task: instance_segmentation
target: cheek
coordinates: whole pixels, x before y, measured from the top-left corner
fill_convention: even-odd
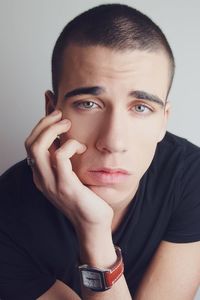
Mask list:
[[[155,152],[157,144],[158,143],[154,140],[150,139],[146,138],[148,139],[143,139],[137,142],[137,149],[135,149],[134,144],[132,148],[133,150],[133,155],[130,156],[129,164],[132,168],[136,177],[137,177],[139,181],[149,167],[153,159]]]
[[[145,120],[142,122],[138,123],[138,128],[137,126],[136,132],[137,136],[140,141],[141,145],[145,146],[145,145],[150,147],[153,146],[158,143],[160,136],[161,133],[163,129],[164,120],[163,117],[158,115],[157,118],[152,118]]]
[[[162,126],[163,119],[161,116],[145,119],[139,119],[131,120],[128,124],[124,122],[124,126],[130,128],[130,130],[124,130],[123,138],[123,142],[128,150],[126,158],[124,162],[125,164],[127,159],[130,164],[129,164],[136,176],[140,179],[149,166],[154,156],[155,151],[158,141],[159,136]],[[98,120],[95,116],[95,118],[82,117],[78,119],[77,116],[73,116],[72,114],[68,117],[66,113],[65,118],[69,118],[72,123],[70,130],[66,133],[61,136],[64,143],[68,139],[75,139],[84,144],[91,147],[93,142],[98,138],[99,133],[103,126],[101,126],[101,120]],[[95,154],[91,157],[91,151],[86,151],[81,155],[75,154],[71,159],[73,169],[76,173],[80,173],[80,166],[84,166],[86,163],[88,164],[92,163],[95,158]],[[105,122],[102,123],[105,125]]]
[[[70,138],[78,140],[80,142],[88,144],[91,139],[91,137],[97,135],[95,134],[99,132],[99,121],[98,121],[96,116],[90,116],[79,113],[75,113],[71,110],[70,109],[66,109],[63,113],[63,117],[68,119],[70,120],[72,125],[71,126],[68,132],[62,135],[66,138],[64,139],[68,139]]]
[[[92,136],[94,136],[95,132],[98,132],[98,129],[96,124],[95,123],[95,122],[91,124],[91,122],[80,122],[74,121],[71,119],[72,124],[68,132],[64,133],[63,135],[65,139],[70,139],[70,138],[78,140],[79,142],[88,144],[88,143],[91,139]]]

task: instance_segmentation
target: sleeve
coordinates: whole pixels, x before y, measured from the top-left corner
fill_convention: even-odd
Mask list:
[[[179,180],[179,198],[176,206],[174,211],[172,215],[163,239],[170,242],[179,243],[186,243],[200,241],[200,151],[197,146],[194,151],[192,151],[184,157],[182,171]]]
[[[31,256],[30,254],[26,253],[25,249],[17,244],[17,243],[10,234],[6,233],[6,232],[2,227],[2,222],[0,222],[0,300],[35,300],[51,287],[55,283],[56,279],[51,276],[40,268]]]

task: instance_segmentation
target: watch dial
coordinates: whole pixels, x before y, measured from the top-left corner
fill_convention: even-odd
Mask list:
[[[83,272],[82,270],[82,274],[83,282],[84,286],[91,288],[98,288],[96,289],[102,288],[102,286],[101,275],[97,272],[93,272],[84,270]]]

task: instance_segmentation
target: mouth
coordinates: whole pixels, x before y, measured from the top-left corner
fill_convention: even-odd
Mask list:
[[[115,173],[122,174],[130,175],[130,174],[127,170],[119,168],[98,168],[100,169],[88,170],[91,172],[102,172],[112,174],[117,174]]]
[[[121,183],[127,180],[127,179],[130,174],[127,170],[121,169],[102,168],[94,170],[89,170],[89,173],[91,178],[95,183],[100,184],[114,184]]]

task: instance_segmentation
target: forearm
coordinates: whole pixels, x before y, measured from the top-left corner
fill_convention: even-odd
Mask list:
[[[100,268],[109,268],[115,263],[117,258],[114,246],[112,240],[112,236],[110,230],[100,230],[100,232],[95,231],[94,233],[90,232],[90,236],[84,237],[83,236],[79,239],[80,243],[80,254],[81,262],[90,266]],[[124,299],[128,300],[132,300],[124,275],[122,275],[113,286],[109,289],[103,292],[94,292],[89,289],[82,286],[82,300],[109,300],[113,299],[118,300]]]
[[[82,288],[82,299],[85,300],[119,300],[123,299],[130,300],[132,299],[127,286],[124,276],[122,276],[113,286],[112,288],[104,292],[98,292],[89,291],[84,288]]]

